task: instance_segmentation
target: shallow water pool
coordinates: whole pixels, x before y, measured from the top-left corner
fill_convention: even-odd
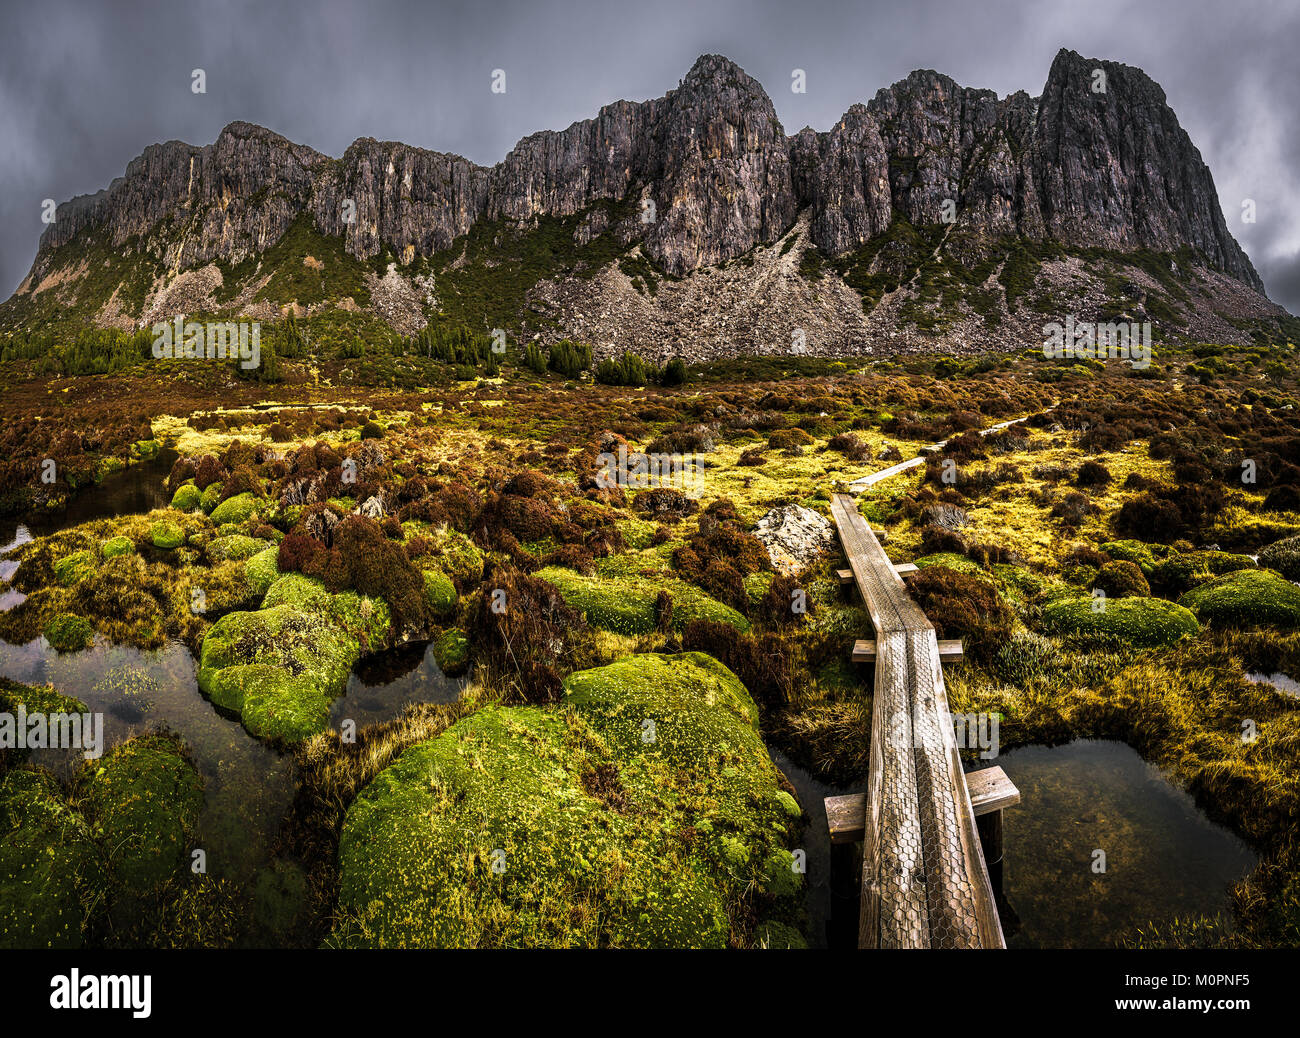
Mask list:
[[[1115,741],[1079,740],[1057,747],[1033,746],[1008,751],[996,761],[1020,790],[1023,802],[1005,813],[1003,894],[1013,913],[1004,912],[1003,924],[1009,946],[1029,948],[1111,947],[1137,927],[1189,916],[1229,916],[1228,889],[1253,869],[1257,859],[1248,846],[1228,830],[1210,821],[1187,794],[1127,745]],[[1105,872],[1094,871],[1097,850],[1105,853]]]

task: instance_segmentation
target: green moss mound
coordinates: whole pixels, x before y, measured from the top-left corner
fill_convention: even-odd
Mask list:
[[[186,857],[188,839],[195,826],[203,803],[202,780],[175,740],[165,736],[144,736],[120,745],[101,760],[88,765],[87,814],[107,850],[110,869],[117,884],[136,892],[153,888],[177,872]]]
[[[13,770],[0,777],[0,948],[80,948],[92,888],[101,868],[98,849],[83,818],[64,798],[52,776],[42,771]]]
[[[317,614],[324,617],[357,642],[362,649],[374,650],[386,643],[393,628],[391,611],[382,599],[363,596],[352,590],[336,593],[330,593],[320,581],[291,572],[278,578],[267,591],[262,603],[263,610],[287,605],[301,612]]]
[[[59,693],[50,685],[33,686],[22,684],[0,677],[0,711],[15,713],[20,705],[29,713],[40,712],[49,714],[58,713],[84,713],[87,709],[86,705],[79,700]]]
[[[1101,550],[1115,560],[1134,562],[1148,576],[1159,559],[1167,555],[1170,550],[1166,545],[1150,544],[1135,540],[1119,540],[1101,544]]]
[[[62,557],[55,561],[53,568],[56,579],[61,586],[72,586],[89,577],[96,571],[98,559],[91,551],[81,550]]]
[[[1291,628],[1300,627],[1300,589],[1279,574],[1270,570],[1244,570],[1222,576],[1189,591],[1179,599],[1179,603],[1213,626],[1230,626],[1241,627],[1263,625]]]
[[[44,636],[52,648],[59,652],[74,652],[88,647],[93,643],[94,627],[89,621],[82,617],[67,613],[60,613],[49,621],[43,631]]]
[[[247,560],[265,549],[268,545],[267,541],[240,534],[227,536],[219,536],[208,543],[207,552],[210,558],[217,561]]]
[[[320,581],[291,572],[279,578],[267,591],[262,604],[264,610],[286,605],[301,611],[325,613],[329,610],[332,596]]]
[[[134,542],[129,538],[119,535],[104,541],[101,546],[101,557],[106,561],[115,557],[135,553],[136,549]]]
[[[1151,582],[1158,587],[1180,593],[1207,582],[1214,577],[1233,572],[1255,568],[1257,563],[1248,556],[1216,551],[1200,551],[1185,553],[1175,553],[1155,564],[1150,571]]]
[[[915,565],[920,569],[925,569],[933,567],[943,567],[966,573],[986,573],[977,563],[967,557],[954,553],[944,552],[924,556],[915,560]]]
[[[443,673],[452,676],[462,673],[467,668],[470,652],[470,643],[464,632],[457,628],[450,628],[442,633],[434,642],[433,649],[435,660]]]
[[[171,508],[186,512],[192,511],[200,506],[203,494],[194,484],[186,484],[179,487],[174,494],[170,504]]]
[[[327,728],[330,703],[346,689],[347,676],[360,654],[359,643],[327,615],[304,612],[286,603],[254,612],[235,612],[222,617],[209,630],[202,645],[198,686],[218,705],[238,713],[246,728],[257,737],[295,742]]]
[[[704,653],[689,653],[678,656],[648,655],[633,656],[609,665],[573,674],[564,682],[565,701],[584,712],[617,751],[632,754],[646,753],[684,767],[701,765],[711,748],[724,757],[729,750],[742,753],[756,748],[758,710],[740,680],[722,664]],[[647,720],[653,723],[653,738],[648,738]]]
[[[387,644],[394,629],[394,620],[390,608],[382,598],[366,596],[350,590],[332,595],[330,606],[330,617],[358,642],[364,651],[375,651]]]
[[[1102,590],[1111,598],[1119,598],[1128,596],[1149,597],[1151,592],[1149,584],[1142,570],[1136,563],[1126,560],[1114,560],[1103,565],[1097,573],[1093,581],[1093,586]]]
[[[436,545],[433,556],[442,570],[454,580],[459,582],[462,587],[478,583],[482,578],[484,563],[484,556],[481,550],[463,534],[454,530],[440,530],[435,539]]]
[[[233,496],[222,502],[211,511],[210,518],[213,524],[217,526],[228,523],[241,524],[266,505],[265,500],[256,496],[249,491]]]
[[[1047,595],[1054,587],[1053,580],[1024,567],[1011,564],[1004,563],[992,565],[991,570],[1007,596],[1019,603],[1025,600]]]
[[[742,614],[686,582],[662,579],[639,581],[634,578],[603,574],[595,578],[587,578],[575,571],[559,567],[545,567],[534,575],[555,585],[568,605],[583,614],[590,625],[626,635],[645,634],[657,628],[656,601],[660,590],[668,591],[673,601],[672,626],[679,631],[693,619],[727,622],[744,634],[750,630],[750,623]]]
[[[1042,625],[1048,633],[1089,637],[1112,637],[1138,647],[1155,647],[1173,644],[1198,633],[1199,625],[1194,615],[1184,607],[1158,598],[1134,597],[1106,600],[1104,609],[1095,612],[1092,597],[1058,600],[1045,607]]]
[[[273,545],[260,551],[247,559],[244,570],[245,578],[251,593],[257,596],[264,596],[281,575],[277,565],[278,547]]]
[[[151,541],[156,548],[168,550],[178,548],[185,540],[185,536],[181,527],[176,523],[169,521],[160,521],[152,525],[150,531]]]
[[[1300,536],[1292,536],[1275,542],[1262,549],[1259,555],[1259,566],[1275,570],[1291,581],[1300,581]]]
[[[423,574],[426,601],[433,614],[438,617],[447,617],[455,611],[458,599],[455,586],[447,576],[436,570],[426,570]]]
[[[747,600],[752,607],[758,607],[770,588],[776,573],[769,571],[760,571],[745,576],[742,582],[746,595]]]
[[[206,513],[211,514],[221,502],[221,496],[223,485],[222,483],[215,483],[208,486],[202,493],[200,500],[200,508]]]
[[[434,739],[407,750],[363,791],[348,811],[340,843],[340,922],[329,943],[344,946],[431,947],[724,947],[733,937],[730,913],[747,899],[791,911],[801,879],[788,849],[799,826],[753,722],[758,712],[739,680],[721,664],[701,654],[638,657],[570,676],[561,708],[487,706]]]

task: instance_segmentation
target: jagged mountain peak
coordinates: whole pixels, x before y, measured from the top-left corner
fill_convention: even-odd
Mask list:
[[[984,271],[972,292],[1010,317],[1053,296],[1023,291],[1024,273],[1004,273],[1012,251],[1048,258],[1068,254],[1181,254],[1177,269],[1202,268],[1220,289],[1231,278],[1267,312],[1258,275],[1227,229],[1209,171],[1155,83],[1139,69],[1060,50],[1040,97],[969,88],[932,69],[920,69],[849,108],[833,127],[785,135],[769,94],[735,62],[717,53],[700,56],[674,90],[644,102],[617,101],[567,128],[525,136],[496,166],[482,167],[459,156],[362,136],[335,160],[254,123],[232,121],[209,146],[173,142],[147,147],[105,191],[66,203],[44,236],[30,275],[0,314],[0,325],[34,318],[56,301],[100,323],[139,323],[187,298],[190,308],[359,306],[406,330],[443,318],[533,326],[545,310],[544,333],[587,334],[591,308],[569,293],[555,306],[546,283],[580,271],[583,290],[649,293],[650,286],[744,261],[781,242],[781,261],[761,290],[820,306],[789,279],[836,278],[860,297],[865,323],[838,312],[835,349],[854,348],[947,323],[892,303],[958,271]],[[278,279],[261,261],[293,229],[293,247],[279,247],[272,262],[321,267],[328,253],[349,273],[333,284],[327,272],[306,291],[301,271]],[[1151,286],[1104,278],[1105,293],[1130,284],[1129,295],[1105,304],[1117,312],[1141,311]],[[400,303],[374,303],[373,275],[401,297]],[[1205,326],[1224,338],[1236,326],[1222,322]]]
[[[738,87],[765,94],[763,87],[754,79],[748,75],[740,65],[724,55],[709,53],[698,57],[682,80],[682,88],[703,89],[726,87]]]

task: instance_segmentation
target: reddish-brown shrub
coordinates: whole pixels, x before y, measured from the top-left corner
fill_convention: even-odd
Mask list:
[[[909,592],[934,626],[939,638],[964,638],[965,652],[974,660],[988,659],[1011,634],[1014,615],[989,579],[939,566],[934,566],[912,573],[905,578]]]

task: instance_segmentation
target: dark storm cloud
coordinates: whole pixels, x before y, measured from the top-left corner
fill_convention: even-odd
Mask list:
[[[28,271],[41,229],[40,202],[100,190],[150,143],[169,139],[208,144],[230,120],[250,120],[334,156],[357,137],[370,136],[460,154],[485,165],[498,162],[520,137],[539,129],[560,129],[614,99],[641,100],[673,88],[701,52],[723,52],[765,85],[789,134],[806,125],[825,130],[849,107],[916,68],[935,68],[966,85],[1038,95],[1059,47],[1140,66],[1159,82],[1214,174],[1229,227],[1251,256],[1275,299],[1300,311],[1300,139],[1293,114],[1300,110],[1300,83],[1293,57],[1300,35],[1300,4],[1195,0],[1160,2],[1004,0],[980,4],[968,0],[740,2],[733,0],[469,2],[168,2],[112,3],[4,0],[0,53],[0,211],[0,291],[9,292]],[[507,72],[506,94],[490,92],[491,74],[498,67]],[[193,68],[207,72],[207,94],[190,92]],[[807,93],[791,93],[791,71],[806,70]],[[1242,223],[1241,203],[1255,200],[1257,223]]]

